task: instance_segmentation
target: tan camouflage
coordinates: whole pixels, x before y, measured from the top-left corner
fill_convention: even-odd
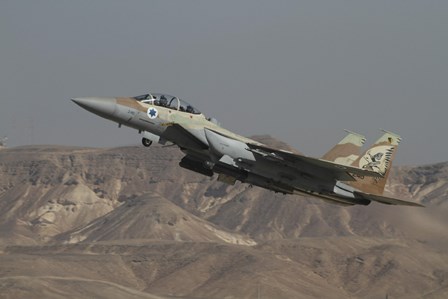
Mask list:
[[[392,162],[395,157],[396,152],[401,139],[397,134],[390,132],[384,131],[384,134],[361,156],[352,165],[360,168],[372,170],[380,173],[383,177],[372,178],[374,177],[357,177],[356,182],[348,182],[349,185],[365,192],[377,195],[382,195],[392,166]]]
[[[335,162],[336,163],[344,165],[352,165],[355,160],[359,157],[360,150],[367,139],[362,135],[352,132],[345,130],[349,133],[342,140],[325,154],[322,159]]]

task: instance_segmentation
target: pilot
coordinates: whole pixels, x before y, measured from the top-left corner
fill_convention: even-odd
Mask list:
[[[186,112],[191,113],[195,112],[194,111],[194,108],[192,106],[188,105],[186,109]]]
[[[167,107],[168,105],[168,101],[167,99],[163,94],[160,98],[160,106]]]

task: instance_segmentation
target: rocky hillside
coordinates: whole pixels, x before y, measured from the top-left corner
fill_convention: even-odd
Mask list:
[[[281,195],[256,187],[239,184],[229,186],[178,167],[182,152],[172,147],[92,149],[54,146],[30,146],[0,150],[0,245],[2,249],[0,273],[0,294],[8,294],[14,298],[25,298],[32,293],[51,298],[61,298],[63,294],[75,294],[75,298],[104,297],[156,298],[173,296],[185,298],[256,298],[259,293],[262,298],[344,298],[411,297],[439,298],[448,295],[448,163],[416,167],[402,167],[394,169],[387,188],[387,193],[425,203],[426,208],[388,206],[373,203],[368,206],[341,207],[322,202],[318,199]],[[287,145],[260,135],[264,142],[288,149]],[[21,293],[15,293],[11,285],[20,286]]]

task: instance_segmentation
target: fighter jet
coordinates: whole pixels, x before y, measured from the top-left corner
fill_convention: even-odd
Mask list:
[[[387,131],[369,148],[363,154],[358,153],[365,140],[363,136],[351,132],[333,148],[321,158],[315,158],[280,149],[276,149],[246,137],[241,136],[223,128],[214,118],[208,118],[192,105],[175,96],[157,93],[149,93],[133,97],[95,97],[73,98],[72,101],[88,111],[117,123],[119,127],[123,125],[136,129],[142,136],[142,143],[146,148],[155,142],[162,144],[172,144],[178,146],[185,155],[179,163],[180,167],[211,177],[217,173],[218,180],[232,185],[237,181],[286,194],[298,194],[320,198],[329,202],[344,205],[368,205],[372,201],[392,205],[422,206],[417,203],[384,196],[383,192],[400,139],[398,135]]]

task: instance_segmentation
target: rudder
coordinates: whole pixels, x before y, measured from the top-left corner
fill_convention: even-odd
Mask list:
[[[379,173],[383,176],[378,178],[372,177],[356,177],[356,181],[346,183],[363,192],[379,195],[382,195],[384,190],[391,167],[394,158],[399,144],[401,140],[400,136],[391,132],[383,131],[384,133],[376,142],[353,163],[352,165],[360,168],[374,171]]]
[[[344,165],[352,165],[354,161],[356,161],[359,157],[360,150],[366,140],[364,136],[356,133],[345,130],[348,134],[337,144],[324,155],[322,159]]]

